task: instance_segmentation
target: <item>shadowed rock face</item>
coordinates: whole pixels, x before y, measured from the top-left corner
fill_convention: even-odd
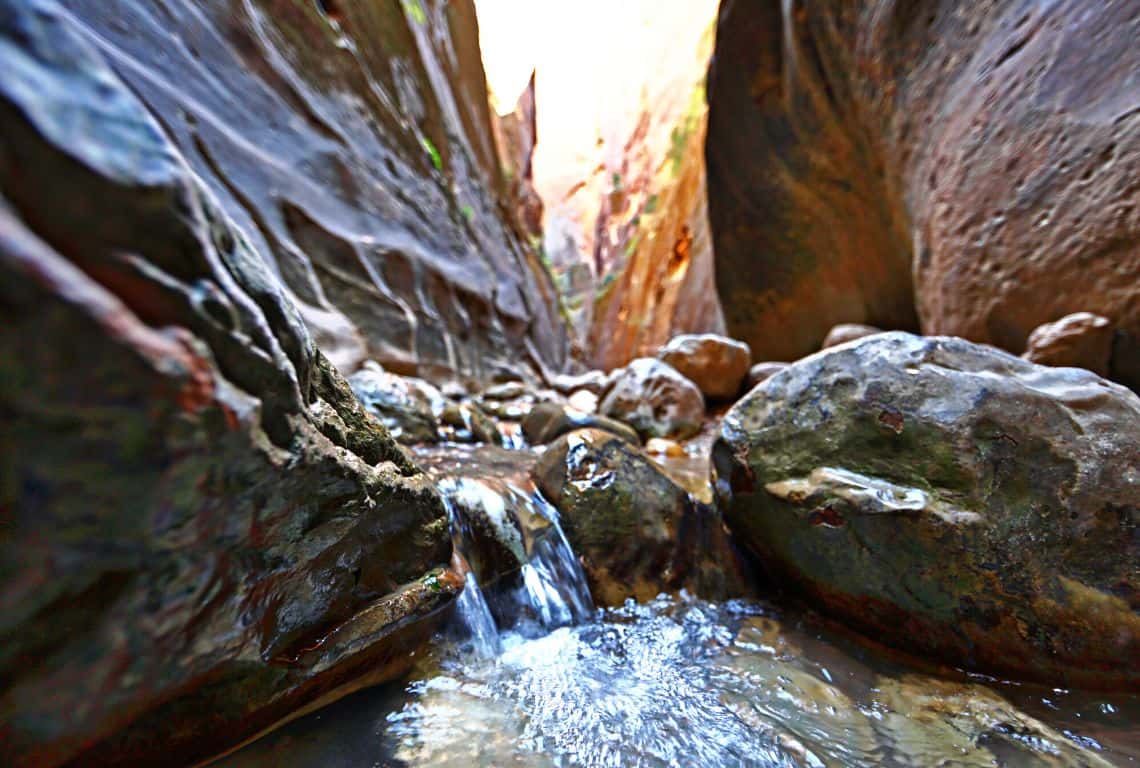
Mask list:
[[[959,666],[1061,684],[1140,688],[1140,462],[1140,397],[1085,370],[1037,366],[994,349],[957,339],[884,333],[818,353],[786,368],[757,386],[726,415],[713,456],[728,527],[774,576],[804,594],[813,604],[878,639]]]
[[[259,47],[256,23],[233,4],[234,19],[216,28],[188,4],[75,3],[72,8],[109,21],[101,39],[53,0],[0,0],[0,321],[0,763],[26,765],[196,762],[350,688],[390,678],[407,666],[410,654],[435,628],[456,589],[441,568],[450,556],[446,515],[432,485],[360,404],[315,343],[277,275],[284,239],[267,246],[269,212],[236,199],[240,189],[282,202],[319,199],[300,177],[318,170],[284,132],[298,123],[273,109],[301,105],[295,91],[227,91],[243,80],[233,56],[268,79],[275,70],[262,60],[292,49]],[[194,174],[168,132],[185,140],[195,163],[248,152],[231,175],[210,175],[214,190]],[[328,127],[316,156],[332,162],[346,120]],[[106,61],[132,76],[162,117],[154,117]],[[278,22],[303,24],[308,6],[281,3]],[[150,58],[146,67],[109,42],[114,37]],[[227,78],[207,73],[228,60],[236,70]],[[207,62],[180,70],[193,49]],[[229,107],[232,124],[205,107]]]
[[[1140,22],[1135,3],[1119,0],[1097,3],[1029,1],[956,3],[943,0],[791,3],[726,1],[722,4],[715,57],[709,80],[709,209],[718,263],[718,284],[730,334],[748,342],[758,358],[794,359],[815,350],[832,324],[851,322],[961,336],[1021,353],[1033,328],[1079,310],[1104,315],[1128,339],[1140,335],[1140,50],[1135,44]],[[1114,375],[1133,386],[1122,354]],[[1137,349],[1125,339],[1119,349]]]
[[[472,3],[431,0],[291,0],[143,2],[139,0],[62,0],[77,26],[160,122],[161,127],[265,261],[264,271],[281,281],[325,355],[346,373],[369,357],[393,372],[440,378],[455,373],[487,379],[500,366],[520,373],[541,365],[562,366],[565,337],[550,279],[534,254],[522,245],[495,150]]]

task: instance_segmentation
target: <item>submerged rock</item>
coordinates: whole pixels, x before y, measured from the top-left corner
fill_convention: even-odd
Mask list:
[[[640,440],[636,431],[627,424],[605,416],[580,410],[571,406],[553,402],[548,402],[535,405],[522,422],[522,430],[528,442],[532,445],[544,445],[571,431],[586,428],[595,428],[611,433],[634,445],[640,445]]]
[[[717,334],[687,334],[674,337],[658,351],[657,357],[670,365],[696,385],[707,398],[714,399],[728,399],[738,395],[748,373],[751,362],[751,353],[747,344]]]
[[[615,371],[598,407],[602,414],[621,420],[633,427],[643,438],[660,437],[681,439],[698,433],[704,415],[704,399],[698,387],[668,364],[652,358],[638,358],[622,369]]]
[[[1078,312],[1039,326],[1029,336],[1023,357],[1032,362],[1045,365],[1084,368],[1102,376],[1108,376],[1113,343],[1114,331],[1111,321],[1101,316],[1086,312]]]
[[[1061,684],[1132,688],[1140,686],[1140,546],[1140,397],[1082,370],[1040,367],[993,349],[959,340],[890,333],[808,357],[758,387],[726,415],[713,457],[728,526],[774,576],[805,594],[813,604],[883,641],[967,667]]]
[[[567,435],[548,448],[532,471],[537,486],[558,510],[568,541],[582,560],[595,601],[603,605],[618,605],[628,598],[647,600],[660,593],[685,588],[713,600],[741,596],[749,590],[743,567],[725,532],[718,512],[712,507],[698,503],[635,447],[612,434],[598,430],[580,430]]]
[[[155,121],[54,2],[0,0],[0,143],[0,410],[4,415],[0,494],[6,524],[0,543],[0,675],[5,680],[0,699],[0,763],[26,765],[137,763],[171,758],[194,763],[247,739],[296,712],[360,686],[398,676],[437,626],[456,588],[439,570],[449,559],[446,517],[437,494],[383,428],[365,413],[342,378],[315,347],[297,312],[252,245],[189,170]]]

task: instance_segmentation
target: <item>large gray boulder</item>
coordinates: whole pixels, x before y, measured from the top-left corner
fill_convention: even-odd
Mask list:
[[[813,355],[766,380],[727,414],[713,456],[728,526],[775,577],[804,594],[813,604],[884,641],[959,665],[1059,684],[1138,688],[1140,678],[1140,397],[1083,370],[1038,366],[991,348],[951,338],[924,338],[892,332]]]

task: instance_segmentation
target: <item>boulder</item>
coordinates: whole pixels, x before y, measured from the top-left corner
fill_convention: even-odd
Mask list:
[[[553,402],[547,402],[535,405],[521,423],[523,433],[530,445],[544,445],[571,431],[586,428],[598,429],[613,434],[635,446],[641,443],[636,431],[627,424],[605,416],[579,410],[571,406]]]
[[[652,358],[640,358],[614,373],[598,407],[600,413],[620,420],[632,426],[642,438],[661,437],[682,439],[698,433],[704,417],[704,399],[698,387],[668,364]]]
[[[771,575],[807,597],[812,604],[884,642],[964,667],[1060,684],[1140,689],[1140,411],[1140,397],[1081,369],[1040,367],[992,348],[958,339],[887,333],[813,355],[757,387],[726,415],[712,456],[726,520],[737,541],[752,551]]]
[[[1088,312],[1078,312],[1039,326],[1029,335],[1026,352],[1022,355],[1026,360],[1040,364],[1061,367],[1078,367],[1087,369],[1101,376],[1108,376],[1114,334],[1112,324],[1108,319]]]
[[[1034,327],[1071,313],[1088,310],[1113,319],[1127,349],[1140,349],[1140,210],[1135,179],[1140,175],[1139,89],[1140,47],[1135,44],[1135,6],[1128,2],[1075,3],[961,2],[954,0],[825,0],[810,3],[722,2],[708,84],[708,197],[718,285],[729,335],[749,343],[756,359],[794,360],[816,351],[829,328],[844,321],[963,337],[1021,354]]]
[[[672,366],[695,384],[708,399],[727,399],[735,397],[739,393],[748,373],[751,362],[751,353],[747,344],[717,334],[687,334],[674,337],[658,351],[657,357]]]
[[[442,413],[444,402],[442,396],[435,387],[422,380],[409,377],[403,377],[374,368],[365,368],[350,376],[348,381],[353,391],[367,410],[378,419],[398,442],[406,445],[439,442],[439,426],[437,414]]]
[[[161,123],[109,66],[105,53],[155,99],[202,97],[217,103],[230,80],[188,74],[226,62],[217,36],[179,37],[171,33],[214,15],[229,34],[246,34],[228,6],[107,2],[65,8],[47,0],[0,0],[0,312],[0,507],[4,523],[0,543],[0,763],[10,766],[198,763],[325,701],[402,674],[445,617],[460,583],[443,570],[451,555],[445,511],[433,486],[378,422],[365,412],[340,374],[317,348],[258,234],[239,226],[167,137],[190,118],[172,106]],[[212,147],[252,153],[267,174],[295,169],[278,151],[294,145],[221,123],[215,114],[198,125]],[[114,56],[110,39],[161,40],[142,62]],[[171,89],[166,78],[196,43],[208,54]],[[235,99],[228,114],[267,120],[260,103]],[[105,14],[107,37],[80,26],[78,17]],[[274,71],[230,63],[237,78]],[[220,196],[238,209],[239,184]],[[254,39],[243,37],[245,54],[256,58]]]
[[[822,350],[828,348],[883,332],[881,328],[873,326],[861,324],[846,323],[834,326],[826,335],[821,345]]]
[[[550,446],[532,470],[536,485],[558,510],[561,524],[570,544],[581,559],[594,600],[601,605],[619,605],[629,598],[646,601],[661,593],[685,588],[711,600],[742,596],[749,591],[744,568],[726,533],[716,508],[696,502],[633,445],[608,432],[590,429],[569,433]]]
[[[751,366],[749,371],[746,385],[747,389],[751,389],[776,374],[788,367],[788,363],[776,362],[762,362]]]

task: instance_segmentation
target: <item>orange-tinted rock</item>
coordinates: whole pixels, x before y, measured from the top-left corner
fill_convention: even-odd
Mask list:
[[[1068,315],[1056,321],[1040,326],[1030,334],[1024,358],[1032,362],[1048,365],[1085,368],[1102,376],[1108,376],[1114,334],[1111,322],[1106,318],[1086,312]]]
[[[738,394],[748,373],[751,360],[751,353],[747,344],[717,334],[687,334],[674,337],[658,351],[658,358],[668,363],[698,386],[705,396],[712,399],[728,399]]]
[[[1072,312],[1093,311],[1110,319],[1133,350],[1140,330],[1140,99],[1135,3],[1125,0],[1085,3],[952,2],[948,0],[830,2],[723,2],[709,84],[709,209],[716,253],[718,282],[729,333],[750,343],[757,358],[794,359],[816,350],[828,328],[840,322],[864,322],[887,328],[914,328],[919,320],[923,333],[958,335],[1021,353],[1033,328]]]
[[[882,332],[882,329],[872,326],[860,324],[840,324],[832,328],[828,333],[821,344],[821,348],[827,348],[835,346]]]
[[[659,437],[680,439],[694,435],[699,431],[704,415],[704,399],[698,387],[667,363],[653,358],[638,358],[624,368],[614,372],[612,379],[598,406],[598,412],[629,424],[644,438]]]
[[[680,3],[645,0],[585,4],[542,1],[527,3],[479,2],[480,30],[488,79],[502,111],[510,108],[534,70],[537,140],[533,161],[534,186],[545,203],[544,251],[553,266],[583,360],[607,371],[654,351],[676,333],[724,332],[712,275],[712,252],[707,223],[703,147],[705,106],[703,82],[713,41],[711,31],[718,0],[689,0]]]

